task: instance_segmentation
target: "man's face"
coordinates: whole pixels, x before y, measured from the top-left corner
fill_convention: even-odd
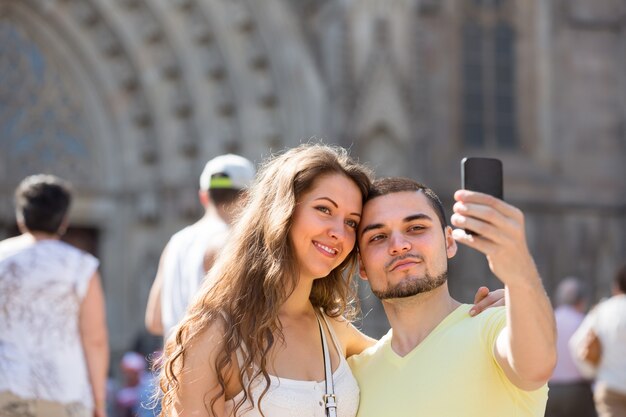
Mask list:
[[[423,193],[418,191],[408,191],[389,194],[369,200],[364,207],[358,237],[360,253],[360,274],[362,278],[368,280],[375,295],[381,299],[399,298],[408,297],[434,289],[446,282],[447,260],[456,254],[456,243],[451,235],[451,228],[447,227],[444,231],[436,213]]]

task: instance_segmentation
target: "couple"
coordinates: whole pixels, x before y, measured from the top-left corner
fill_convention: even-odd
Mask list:
[[[452,224],[478,232],[473,235],[448,227],[441,204],[433,191],[407,179],[383,179],[371,183],[369,170],[350,159],[344,149],[320,145],[302,145],[270,160],[262,168],[233,227],[231,236],[189,311],[166,344],[166,360],[161,373],[163,416],[323,416],[336,411],[339,417],[396,416],[542,416],[546,398],[546,384],[555,362],[555,330],[551,307],[526,244],[522,212],[504,202],[482,194],[458,190]],[[455,255],[458,241],[484,253],[494,274],[505,284],[506,308],[493,308],[471,319],[470,307],[450,298],[446,282],[447,260]],[[392,329],[379,343],[358,331],[350,322],[354,289],[350,279],[358,266],[361,278],[368,280],[374,293],[381,298]],[[329,340],[330,361],[336,397],[326,396],[322,336]],[[489,296],[477,309],[493,300]],[[482,288],[476,298],[486,296]]]

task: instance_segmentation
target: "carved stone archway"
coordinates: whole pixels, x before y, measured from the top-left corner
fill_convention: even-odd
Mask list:
[[[0,75],[11,82],[0,87],[0,94],[8,105],[0,109],[1,148],[0,161],[0,223],[12,224],[13,212],[9,197],[18,181],[26,175],[42,171],[54,173],[73,182],[77,196],[72,215],[73,223],[97,229],[113,351],[118,353],[127,348],[143,327],[145,301],[158,261],[158,256],[169,235],[199,213],[195,195],[198,174],[208,158],[229,151],[238,152],[258,162],[270,152],[320,133],[324,124],[325,91],[290,10],[279,0],[269,0],[261,6],[248,0],[22,0],[0,0],[0,37],[3,47],[0,56]]]

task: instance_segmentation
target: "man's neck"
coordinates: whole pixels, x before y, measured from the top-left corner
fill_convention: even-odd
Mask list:
[[[391,344],[392,349],[400,356],[404,356],[410,352],[418,345],[452,312],[461,304],[450,296],[447,283],[433,290],[410,297],[383,301],[383,305],[390,324],[393,330]]]
[[[28,232],[23,234],[25,240],[33,241],[40,242],[38,241],[49,240],[60,240],[60,236],[57,234],[42,232],[34,231],[32,232]]]
[[[223,212],[219,210],[215,205],[211,204],[205,207],[205,212],[202,218],[197,222],[216,221],[220,221],[229,224],[227,220],[223,215]]]

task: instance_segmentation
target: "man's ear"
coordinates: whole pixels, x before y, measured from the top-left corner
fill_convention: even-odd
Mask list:
[[[69,226],[69,216],[66,214],[63,219],[57,231],[58,236],[64,236]]]
[[[368,280],[360,252],[358,255],[359,276],[362,280],[366,281]]]
[[[446,252],[448,260],[452,258],[456,255],[458,246],[456,241],[452,236],[452,230],[453,230],[450,226],[446,226],[444,234],[445,234]]]
[[[198,194],[199,200],[202,206],[206,208],[208,207],[210,200],[209,194],[207,190],[203,190],[201,188],[198,192]]]
[[[24,221],[20,220],[18,220],[17,223],[18,229],[22,234],[27,233],[28,233],[28,229],[25,224]]]

